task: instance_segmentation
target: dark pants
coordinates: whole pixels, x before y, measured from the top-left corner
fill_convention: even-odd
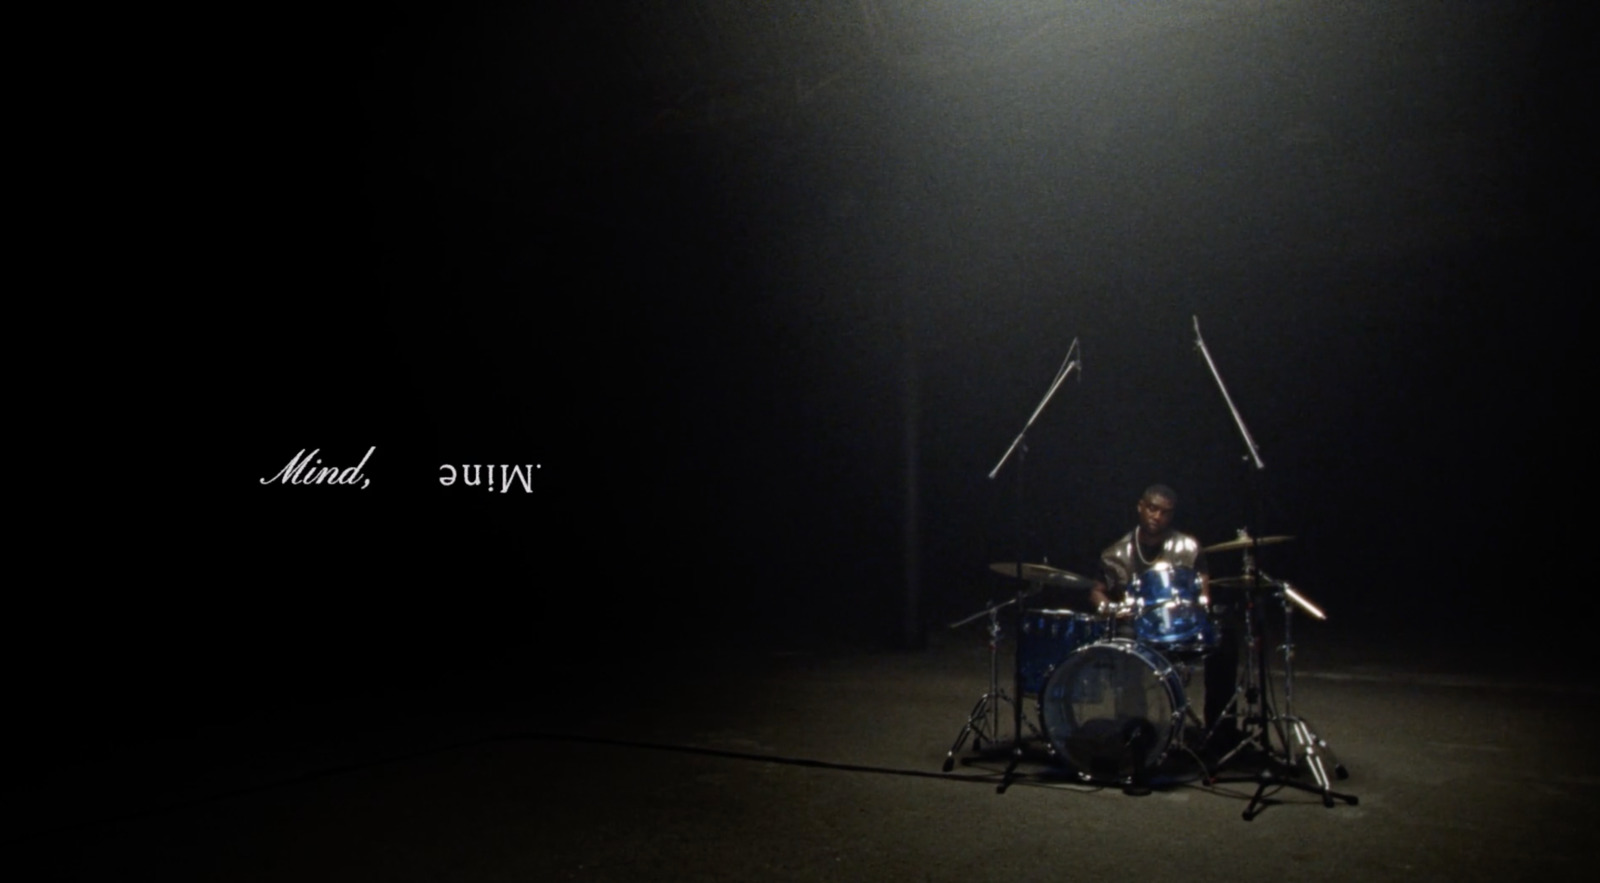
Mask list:
[[[1215,726],[1232,700],[1238,685],[1241,636],[1243,630],[1237,616],[1227,610],[1220,610],[1213,613],[1213,622],[1219,633],[1220,639],[1216,649],[1207,655],[1204,664],[1204,722],[1208,730]]]

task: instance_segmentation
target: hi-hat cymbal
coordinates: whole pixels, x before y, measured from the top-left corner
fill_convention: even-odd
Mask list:
[[[1207,581],[1210,586],[1227,588],[1232,587],[1242,587],[1246,588],[1257,587],[1264,589],[1277,587],[1278,583],[1265,577],[1231,576],[1211,578]]]
[[[1277,536],[1257,537],[1241,536],[1241,537],[1203,548],[1204,553],[1224,552],[1250,548],[1261,545],[1270,545],[1289,541],[1295,538],[1291,536]]]
[[[1094,587],[1094,580],[1074,573],[1043,564],[1022,563],[1022,578],[1028,581],[1070,588],[1088,589]],[[998,562],[990,565],[991,570],[1004,576],[1016,577],[1018,566],[1016,562]]]

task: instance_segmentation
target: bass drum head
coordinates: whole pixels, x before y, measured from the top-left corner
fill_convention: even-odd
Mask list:
[[[1156,768],[1162,762],[1181,723],[1185,700],[1180,679],[1162,656],[1127,639],[1111,639],[1081,647],[1052,671],[1040,696],[1040,717],[1046,735],[1057,756],[1069,764],[1083,780],[1126,783]]]

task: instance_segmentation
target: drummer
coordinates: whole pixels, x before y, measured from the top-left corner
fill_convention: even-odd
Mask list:
[[[1133,529],[1104,550],[1101,557],[1102,577],[1090,591],[1090,601],[1101,611],[1126,600],[1128,590],[1145,572],[1160,566],[1194,571],[1198,576],[1201,598],[1209,598],[1209,574],[1202,547],[1193,536],[1174,530],[1171,526],[1178,499],[1175,491],[1165,484],[1154,484],[1146,489],[1136,505],[1137,521]],[[1205,659],[1205,725],[1209,731],[1222,716],[1236,689],[1238,657],[1237,640],[1231,628],[1223,628],[1222,641]]]
[[[1201,546],[1195,538],[1170,528],[1178,497],[1171,488],[1162,484],[1155,484],[1146,489],[1136,505],[1138,520],[1135,528],[1103,551],[1101,558],[1102,579],[1090,591],[1090,601],[1099,609],[1125,600],[1128,587],[1141,575],[1159,564],[1196,571],[1200,576],[1204,595],[1208,574]]]

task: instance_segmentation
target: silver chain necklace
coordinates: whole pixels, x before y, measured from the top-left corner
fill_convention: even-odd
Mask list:
[[[1142,564],[1147,566],[1153,564],[1155,559],[1147,559],[1143,554],[1142,549],[1142,545],[1139,540],[1140,536],[1140,527],[1136,526],[1134,537],[1135,542],[1134,544],[1137,557]],[[1160,557],[1159,551],[1156,557]]]

